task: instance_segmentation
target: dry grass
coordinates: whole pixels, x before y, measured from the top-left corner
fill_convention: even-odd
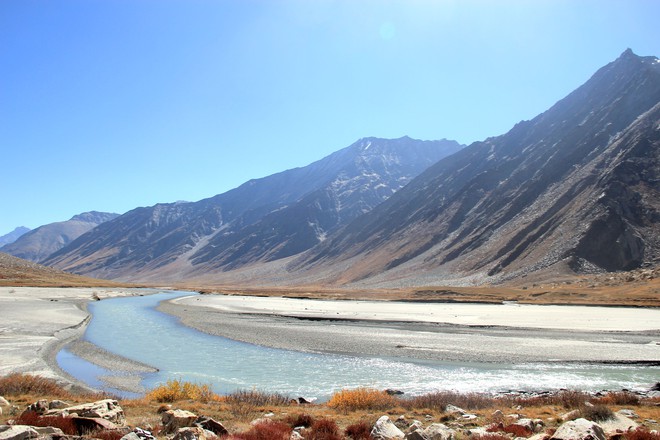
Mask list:
[[[413,397],[402,401],[404,407],[410,409],[429,409],[444,412],[447,405],[453,405],[468,410],[474,410],[492,407],[498,405],[498,400],[491,396],[477,393],[459,393],[447,391],[440,391]]]
[[[234,434],[226,438],[229,440],[290,440],[291,428],[286,424],[281,422],[265,421],[252,426],[247,432]]]
[[[257,413],[262,408],[269,406],[279,406],[288,405],[292,399],[279,393],[269,393],[256,390],[239,390],[224,397],[222,401],[228,405],[229,410],[233,416],[242,419],[248,418]]]
[[[300,405],[291,401],[285,396],[253,390],[236,392],[231,395],[203,402],[193,399],[178,400],[172,403],[172,408],[183,409],[218,420],[232,433],[229,439],[246,440],[289,438],[292,428],[300,426],[304,427],[301,433],[307,440],[367,440],[374,422],[381,416],[387,413],[393,421],[403,415],[407,421],[422,420],[425,425],[440,421],[459,431],[472,428],[475,424],[485,427],[494,421],[493,412],[499,409],[504,415],[497,422],[502,423],[501,429],[483,436],[462,436],[463,440],[509,440],[516,436],[525,436],[529,433],[513,426],[508,414],[517,413],[526,418],[540,418],[546,422],[545,433],[551,432],[561,424],[560,416],[573,406],[583,401],[584,393],[564,392],[552,395],[529,398],[507,396],[497,397],[479,394],[433,393],[417,397],[395,398],[377,390],[361,389],[342,391],[342,403],[360,399],[346,399],[344,393],[348,391],[373,397],[376,403],[355,405],[352,410],[345,406],[339,410],[328,403]],[[145,428],[157,434],[161,422],[157,410],[162,404],[152,398],[120,400],[120,405],[124,408],[129,426]],[[646,419],[660,420],[660,406],[656,406],[652,399],[640,399],[638,404],[622,405],[608,405],[613,411],[623,407],[633,409],[647,428],[625,434],[629,440],[660,440],[649,430],[658,429],[660,425],[645,423]],[[55,399],[60,398],[74,404],[92,400],[80,395],[43,394],[35,392],[8,399],[21,409],[41,398]],[[454,404],[479,416],[475,422],[448,415],[444,411],[447,404]],[[590,399],[594,404],[603,399],[620,402],[629,401],[630,396],[619,394]],[[272,412],[271,420],[251,427],[250,422]],[[113,432],[92,435],[105,440],[117,440]],[[9,415],[7,411],[0,419],[1,425],[18,414]],[[184,388],[181,382],[176,388]]]
[[[19,396],[28,394],[43,395],[53,395],[62,396],[61,398],[68,398],[70,393],[60,386],[54,380],[32,375],[16,373],[0,378],[0,395],[5,396]]]
[[[244,282],[233,285],[214,285],[212,281],[201,284],[183,282],[175,286],[180,289],[198,291],[204,293],[236,294],[258,296],[353,300],[384,300],[474,302],[499,303],[506,301],[515,301],[528,304],[567,304],[655,307],[660,306],[660,277],[644,279],[638,276],[639,270],[630,272],[589,276],[567,275],[561,279],[540,279],[535,282],[528,280],[515,280],[505,285],[497,286],[458,287],[452,286],[433,286],[413,288],[389,289],[373,289],[357,290],[319,284],[281,287],[282,286],[256,287],[246,286]]]
[[[360,410],[383,410],[390,409],[399,405],[399,400],[383,391],[367,388],[357,388],[355,389],[347,389],[334,393],[327,404],[331,408],[345,412]]]

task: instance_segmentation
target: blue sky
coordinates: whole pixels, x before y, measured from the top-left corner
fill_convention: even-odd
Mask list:
[[[468,143],[506,132],[518,121],[536,116],[588,79],[599,68],[618,57],[628,46],[640,55],[660,55],[660,0],[482,0],[40,0],[1,0],[0,11],[0,236],[21,224],[32,228],[90,210],[122,213],[139,206],[182,200],[197,200],[227,191],[247,180],[307,164],[367,136],[431,139],[449,138]]]

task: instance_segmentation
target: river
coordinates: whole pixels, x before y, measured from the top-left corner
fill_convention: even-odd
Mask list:
[[[141,378],[143,387],[152,388],[170,379],[179,379],[204,384],[211,384],[217,393],[227,393],[241,389],[256,389],[280,393],[294,397],[302,396],[326,399],[337,389],[361,386],[398,389],[408,394],[418,394],[438,390],[453,390],[461,392],[499,392],[511,390],[554,390],[563,388],[587,390],[625,389],[645,389],[660,378],[660,367],[654,366],[557,363],[508,364],[498,363],[454,363],[371,357],[298,352],[257,346],[203,333],[180,324],[179,319],[155,310],[159,302],[193,294],[189,292],[164,292],[151,295],[108,299],[88,304],[92,319],[85,332],[84,339],[110,352],[158,368],[157,372],[143,374]],[[104,382],[99,377],[126,373],[108,371],[89,363],[64,349],[57,356],[58,363],[64,371],[94,387],[118,394],[127,395]]]

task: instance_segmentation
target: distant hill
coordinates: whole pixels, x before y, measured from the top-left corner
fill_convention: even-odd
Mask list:
[[[21,226],[16,228],[11,232],[0,237],[0,248],[6,245],[14,242],[20,237],[26,233],[30,231],[30,229],[23,226]]]
[[[47,267],[0,252],[0,286],[27,286],[72,287],[97,286],[121,286],[121,284],[114,282],[78,276]]]
[[[600,69],[589,81],[536,118],[518,124],[506,134],[475,143],[434,165],[381,205],[352,222],[289,266],[289,277],[306,275],[307,279],[330,284],[360,283],[387,286],[457,283],[484,284],[522,278],[538,274],[595,273],[657,266],[660,262],[660,63],[657,57],[640,57],[628,49],[615,61]]]
[[[85,233],[102,223],[118,217],[118,214],[98,212],[93,211],[76,215],[67,221],[57,222],[41,226],[22,235],[15,241],[0,248],[0,251],[24,259],[35,262],[41,262],[50,255]]]
[[[49,257],[44,263],[76,273],[121,280],[179,280],[197,272],[225,271],[252,264],[282,259],[309,249],[350,221],[387,199],[430,165],[462,148],[456,141],[422,141],[404,137],[399,139],[365,138],[310,165],[249,181],[235,189],[211,198],[191,203],[161,204],[145,208],[138,208],[100,226]]]

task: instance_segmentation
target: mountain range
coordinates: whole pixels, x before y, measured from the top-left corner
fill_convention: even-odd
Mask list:
[[[123,281],[274,285],[285,284],[385,287],[486,284],[525,279],[554,278],[569,274],[627,270],[658,265],[660,258],[660,63],[656,57],[640,57],[628,49],[617,59],[600,69],[583,85],[532,120],[517,123],[508,133],[463,147],[454,141],[417,141],[406,137],[393,140],[366,138],[313,164],[248,182],[228,192],[197,202],[182,202],[138,208],[93,228],[40,261],[55,267],[80,274]]]
[[[113,219],[119,216],[119,214],[92,211],[73,216],[70,220],[52,223],[41,226],[23,234],[12,242],[1,247],[0,251],[26,260],[39,263],[56,251],[62,248],[86,232],[94,228],[102,223]]]
[[[258,262],[268,262],[298,254],[316,245],[347,223],[377,206],[435,162],[458,151],[463,146],[454,141],[420,141],[404,137],[396,140],[365,138],[312,164],[248,182],[228,192],[198,202],[163,204],[133,210],[114,220],[101,225],[50,256],[44,263],[71,272],[109,279],[151,281],[176,280],[199,271],[226,271]]]

